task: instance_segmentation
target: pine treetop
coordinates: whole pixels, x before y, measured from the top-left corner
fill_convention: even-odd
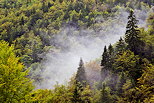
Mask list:
[[[80,58],[79,67],[83,67],[84,65],[82,58]]]

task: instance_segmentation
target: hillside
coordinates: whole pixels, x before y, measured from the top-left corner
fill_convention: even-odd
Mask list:
[[[154,0],[75,0],[1,0],[0,3],[0,78],[0,102],[3,103],[60,103],[141,103],[154,103],[154,93],[153,95],[154,87]]]

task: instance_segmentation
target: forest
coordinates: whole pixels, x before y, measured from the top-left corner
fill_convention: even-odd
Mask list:
[[[154,103],[154,0],[0,0],[0,103]]]

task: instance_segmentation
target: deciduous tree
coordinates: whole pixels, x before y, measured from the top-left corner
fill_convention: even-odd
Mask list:
[[[23,68],[24,68],[23,64],[19,62],[19,57],[16,57],[15,53],[14,48],[13,46],[9,46],[9,44],[3,41],[0,41],[0,74],[0,102],[3,103],[17,103],[26,102],[27,98],[28,100],[29,94],[32,90],[33,89],[32,82],[29,78],[25,77],[28,75],[28,70],[25,71]]]

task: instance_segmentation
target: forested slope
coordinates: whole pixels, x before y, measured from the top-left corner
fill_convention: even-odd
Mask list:
[[[76,0],[1,0],[0,3],[0,73],[0,102],[5,103],[37,103],[103,103],[141,103],[139,102],[150,103],[154,102],[154,6],[154,0],[82,0],[84,1]],[[55,85],[54,89],[39,89],[35,90],[33,85],[37,85],[47,78],[41,78],[41,74],[45,71],[41,63],[46,60],[45,55],[49,52],[56,56],[56,52],[62,51],[67,52],[67,44],[62,44],[63,46],[56,44],[56,35],[60,36],[64,28],[74,28],[74,30],[79,32],[78,35],[82,37],[89,35],[90,32],[80,33],[81,30],[92,30],[94,35],[92,37],[100,36],[104,38],[108,35],[106,31],[114,29],[113,23],[115,23],[111,18],[116,18],[117,14],[123,12],[129,13],[125,32],[117,43],[104,46],[101,47],[103,52],[102,54],[102,58],[84,64],[84,59],[80,58],[79,66],[76,73],[71,77],[69,82],[64,85]],[[148,12],[146,16],[141,17],[137,15],[139,11]],[[143,21],[144,27],[139,26],[140,21],[136,17]],[[67,41],[66,37],[73,37],[67,34],[63,39]],[[123,24],[119,22],[117,25]],[[104,27],[111,27],[109,28],[102,28]],[[75,34],[75,32],[71,34]]]

